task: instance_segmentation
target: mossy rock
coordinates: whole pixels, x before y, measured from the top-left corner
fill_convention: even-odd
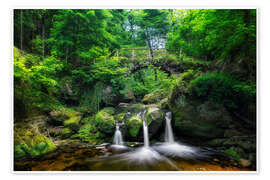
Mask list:
[[[79,123],[81,119],[81,116],[73,116],[68,119],[69,120],[64,121],[64,126],[69,128],[74,131],[75,131],[79,130],[80,126]]]
[[[59,125],[63,125],[63,122],[68,119],[69,119],[69,117],[66,113],[66,110],[62,109],[61,110],[53,111],[50,112],[50,115],[52,119],[54,124]]]
[[[136,104],[131,104],[131,105],[127,107],[128,111],[135,113],[138,113],[144,110],[145,109],[145,105],[143,104],[138,104],[140,103]]]
[[[72,130],[68,128],[65,128],[61,130],[60,133],[60,137],[63,139],[68,138],[73,134]]]
[[[115,113],[115,108],[111,107],[108,107],[104,108],[100,111],[105,112],[112,115]]]
[[[207,139],[212,139],[223,138],[225,130],[227,129],[231,120],[232,120],[229,114],[224,107],[217,105],[213,103],[207,102],[202,103],[196,100],[189,99],[184,103],[183,103],[181,107],[170,105],[170,110],[172,111],[173,119],[174,126],[176,130],[175,132],[182,136],[186,136],[194,138]]]
[[[159,108],[153,107],[151,107],[147,109],[146,115],[145,118],[146,116],[146,120],[148,127],[152,122],[153,121],[163,121],[164,119],[164,114]]]
[[[244,157],[244,152],[241,148],[237,147],[233,147],[235,146],[231,147],[230,148],[225,150],[224,153],[229,156],[233,157],[234,159],[239,160],[239,159]]]
[[[110,107],[111,108],[105,108],[100,111],[96,114],[95,120],[97,125],[97,129],[101,132],[105,134],[112,135],[114,132],[115,127],[116,123],[113,114],[115,113],[115,109]]]
[[[207,142],[207,145],[214,147],[224,146],[223,145],[223,144],[226,140],[227,139],[220,138],[218,139],[214,139]]]
[[[32,128],[29,126],[22,127],[24,126],[22,126],[19,128],[15,126],[14,131],[14,155],[15,159],[20,158],[27,156],[31,156],[32,157],[37,156],[51,152],[55,150],[56,148],[55,144],[53,143],[51,139],[37,132]]]
[[[125,114],[127,113],[120,113],[116,115],[115,116],[115,120],[119,122],[123,122],[125,117]]]
[[[73,126],[73,125],[76,127],[72,127],[70,128],[74,128],[74,130],[78,130],[77,125],[79,122],[81,118],[81,113],[77,112],[72,109],[66,108],[61,108],[63,109],[52,111],[51,110],[50,115],[53,121],[52,122],[56,125]]]
[[[160,108],[163,109],[169,109],[169,102],[168,98],[163,98],[165,99],[162,99],[159,103]]]
[[[130,117],[127,121],[126,126],[127,124],[128,135],[134,138],[138,136],[139,132],[143,125],[143,122],[141,118],[136,115],[134,115]]]
[[[146,104],[150,104],[157,103],[168,96],[168,92],[165,93],[159,90],[158,90],[154,92],[149,94],[146,94],[142,100],[143,103]]]
[[[143,103],[148,104],[154,103],[158,101],[159,99],[159,95],[154,93],[149,93],[151,94],[146,94],[142,100]]]

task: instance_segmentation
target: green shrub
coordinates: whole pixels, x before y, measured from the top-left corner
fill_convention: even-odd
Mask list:
[[[235,80],[234,78],[225,74],[213,72],[205,75],[200,76],[193,80],[189,84],[189,90],[192,95],[196,98],[200,98],[202,100],[210,100],[216,103],[221,104],[230,109],[236,109],[242,107],[246,104],[256,101],[256,86],[253,84],[250,85],[246,83]]]

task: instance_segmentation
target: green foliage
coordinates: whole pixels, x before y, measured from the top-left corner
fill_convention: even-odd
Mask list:
[[[128,69],[124,67],[123,69],[120,65],[121,60],[120,59],[120,58],[115,57],[108,59],[106,57],[102,57],[98,59],[97,62],[92,65],[92,70],[89,72],[92,74],[92,78],[99,81],[106,83],[108,83],[112,80],[111,79],[117,78],[119,76],[124,75]]]
[[[39,155],[54,151],[56,148],[55,144],[51,141],[51,139],[35,131],[33,128],[25,127],[23,125],[19,127],[15,127],[14,132],[14,154],[15,158],[21,158],[27,156],[39,156]]]
[[[93,112],[98,112],[100,108],[99,106],[101,102],[102,98],[102,94],[103,86],[101,83],[96,83],[95,87],[94,85],[94,90],[90,95],[92,94],[91,99],[89,99],[90,101],[89,100],[90,104],[91,109],[92,107]],[[89,96],[85,96],[83,97],[87,97]]]
[[[185,54],[199,58],[204,59],[216,60],[218,58],[228,60],[235,59],[236,55],[243,54],[241,55],[254,61],[256,57],[256,10],[227,10],[206,9],[202,10],[174,10],[171,19],[173,25],[172,30],[168,35],[167,49],[182,49]]]
[[[93,144],[99,144],[105,142],[103,141],[107,141],[107,142],[112,140],[112,136],[111,136],[115,128],[115,124],[111,121],[110,120],[114,117],[109,114],[115,113],[113,108],[106,108],[102,110],[96,115],[87,117],[82,119],[83,124],[77,134],[76,134],[71,137],[78,138],[84,142],[89,142]]]
[[[189,84],[189,88],[191,92],[194,96],[204,100],[208,99],[216,103],[224,105],[228,108],[233,109],[239,108],[244,106],[244,104],[251,103],[256,100],[256,89],[255,85],[250,85],[236,80],[229,76],[222,73],[217,73],[213,72],[215,73],[211,73],[204,75],[200,76],[193,80]]]
[[[86,123],[88,124],[83,125],[78,132],[77,137],[78,137],[84,142],[91,142],[92,144],[96,144],[99,140],[98,141],[99,135],[99,131],[98,133],[95,127],[95,126],[90,123]]]
[[[164,72],[157,69],[156,72],[157,73],[155,76],[155,69],[153,68],[149,68],[147,69],[143,69],[139,71],[136,72],[130,76],[125,78],[126,79],[121,79],[120,83],[120,87],[123,87],[120,91],[121,94],[125,94],[128,90],[131,90],[134,94],[134,95],[138,97],[142,97],[147,94],[151,93],[158,90],[159,88],[160,93],[164,93],[162,92],[164,89],[165,93],[169,91],[173,88],[175,80],[175,76],[170,76],[170,77],[165,73]]]
[[[58,73],[61,69],[63,67],[59,60],[58,60],[53,56],[46,57],[44,60],[38,60],[37,56],[27,54],[27,56],[23,55],[17,48],[14,48],[14,71],[15,93],[15,101],[16,101],[15,108],[15,115],[19,110],[17,109],[22,107],[16,106],[17,102],[18,104],[22,103],[25,108],[36,108],[42,110],[48,111],[54,107],[59,105],[58,101],[51,95],[58,93],[58,85],[56,77]],[[33,60],[30,58],[33,57]]]
[[[234,147],[230,147],[230,148],[225,150],[224,153],[238,160],[244,156],[244,152],[242,151],[238,148]]]

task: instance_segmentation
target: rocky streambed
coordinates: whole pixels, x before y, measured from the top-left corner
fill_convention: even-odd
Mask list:
[[[118,146],[106,144],[95,146],[77,141],[60,141],[58,147],[54,152],[32,158],[23,158],[14,162],[14,170],[17,171],[252,171],[255,169],[241,167],[237,162],[217,152],[210,149],[195,147],[180,143],[168,146],[163,143],[156,143],[147,148],[143,147],[142,143],[134,143],[128,142],[129,146]],[[177,153],[171,148],[178,148]]]
[[[173,94],[169,99],[164,96],[159,97],[160,93],[146,95],[142,101],[145,104],[132,102],[126,103],[120,103],[116,106],[112,107],[105,107],[94,113],[74,108],[63,108],[49,112],[48,114],[34,117],[15,123],[14,128],[14,170],[48,171],[83,170],[89,171],[94,170],[114,170],[118,171],[133,170],[174,170],[181,171],[185,170],[190,171],[228,171],[256,170],[256,139],[254,127],[236,118],[224,107],[208,101],[202,102],[195,99],[188,99],[181,94]],[[170,123],[174,134],[174,138],[176,142],[185,142],[188,146],[163,146],[159,147],[160,143],[165,141],[166,112],[172,111]],[[125,148],[115,149],[108,144],[103,143],[112,143],[116,127],[117,125],[123,136]],[[138,146],[142,146],[144,139],[144,122],[147,126],[151,150],[140,149]],[[190,150],[190,147],[196,147],[191,149],[192,158],[186,158],[191,154],[186,154],[185,150]],[[145,112],[145,117],[140,116],[142,112]],[[137,160],[136,156],[145,158]],[[208,152],[207,156],[201,156]],[[195,148],[196,152],[192,152]]]

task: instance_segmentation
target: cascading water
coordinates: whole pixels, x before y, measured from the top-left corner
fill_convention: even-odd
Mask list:
[[[172,114],[171,112],[167,112],[165,115],[166,124],[165,131],[165,143],[162,143],[164,144],[158,146],[154,146],[154,149],[158,152],[162,154],[167,156],[184,158],[191,159],[193,158],[207,156],[204,154],[199,154],[199,149],[191,146],[188,146],[182,143],[174,141],[174,137],[172,128],[171,123],[172,118]]]
[[[143,122],[143,126],[144,140],[144,147],[149,147],[149,143],[148,128],[147,123],[145,119],[145,115],[146,111],[147,110],[143,111],[142,116],[141,115]]]
[[[116,131],[115,131],[113,143],[117,145],[122,145],[123,144],[123,140],[121,132],[119,128],[119,124],[117,122],[116,127]]]
[[[171,143],[174,143],[174,139],[173,132],[171,125],[171,120],[172,116],[171,112],[167,112],[165,115],[166,124],[165,133],[165,142],[173,144]]]

